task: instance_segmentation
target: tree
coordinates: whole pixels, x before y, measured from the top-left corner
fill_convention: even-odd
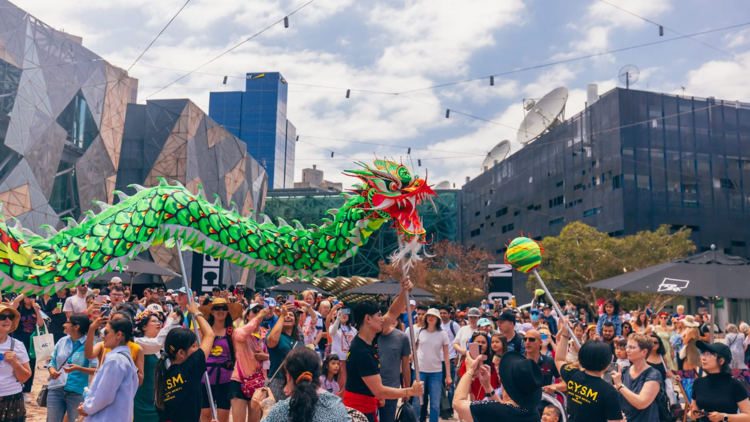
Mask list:
[[[618,238],[610,237],[583,223],[575,222],[567,225],[557,237],[545,237],[542,242],[545,250],[540,268],[540,275],[558,300],[570,300],[577,303],[585,303],[591,310],[596,308],[598,298],[612,298],[611,292],[589,287],[588,284],[628,272],[634,271],[686,256],[695,250],[695,246],[689,238],[691,230],[683,228],[673,233],[668,225],[663,225],[653,232],[647,231],[639,232],[635,235]],[[671,301],[676,296],[642,293],[616,292],[615,296],[625,309],[637,309],[649,303],[658,311]],[[533,290],[539,287],[535,276],[531,275],[526,286]]]
[[[409,275],[415,286],[422,288],[436,295],[436,300],[443,303],[465,303],[478,299],[486,294],[485,285],[488,264],[493,263],[493,257],[487,252],[474,247],[465,247],[459,244],[444,240],[432,245],[429,249],[430,256],[419,262],[409,271]],[[400,280],[401,272],[400,268],[388,265],[381,260],[379,264],[381,271],[380,278],[384,279],[390,276]]]

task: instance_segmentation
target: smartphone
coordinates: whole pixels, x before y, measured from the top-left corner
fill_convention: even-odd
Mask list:
[[[105,299],[106,298],[102,295],[98,295],[94,298],[94,302],[101,304],[104,303]]]
[[[334,300],[334,306],[339,304],[339,301],[338,300]]]
[[[287,298],[287,303],[294,303],[296,299],[294,295],[288,295]]]
[[[109,306],[105,306],[100,309],[100,313],[99,316],[102,317],[108,317],[111,310],[111,307]]]
[[[709,414],[710,413],[702,410],[695,410],[692,412],[694,416],[701,417],[707,417]]]
[[[477,343],[470,343],[469,346],[469,355],[470,355],[472,359],[477,359],[481,352],[481,345]]]
[[[351,313],[351,309],[349,308],[342,308],[341,313],[342,311],[342,314],[350,315]]]

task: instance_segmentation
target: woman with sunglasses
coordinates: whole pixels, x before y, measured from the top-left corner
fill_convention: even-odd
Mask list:
[[[623,322],[622,327],[622,336],[620,336],[624,339],[627,339],[629,335],[633,333],[633,329],[631,324],[629,323],[631,322]]]
[[[8,336],[17,329],[20,321],[20,315],[18,311],[6,305],[0,305],[0,352],[3,356],[3,360],[0,366],[0,421],[7,422],[22,422],[26,420],[26,413],[23,394],[22,395],[23,385],[31,376],[31,371],[28,354],[22,342]]]
[[[673,352],[670,341],[671,338],[674,333],[674,327],[667,324],[669,317],[667,313],[663,312],[658,315],[658,323],[654,328],[654,332],[661,340],[664,351],[663,357],[668,368],[673,371],[677,369],[674,361]]]
[[[244,315],[243,321],[244,325],[236,329],[233,334],[236,363],[231,379],[229,389],[229,396],[231,400],[233,422],[258,422],[260,418],[260,409],[252,409],[251,400],[256,388],[261,387],[268,376],[264,373],[264,364],[269,361],[265,341],[267,330],[261,327],[261,323],[269,314],[269,308],[263,308],[260,303],[251,303]],[[243,384],[251,388],[246,387],[243,392]]]
[[[674,375],[670,369],[666,367],[665,356],[665,348],[662,340],[655,332],[651,332],[649,335],[653,345],[647,360],[648,365],[657,370],[660,374],[662,378],[661,388],[667,393],[667,385],[674,376]]]
[[[233,337],[233,321],[242,316],[242,306],[237,303],[231,303],[223,298],[215,298],[211,304],[199,307],[201,313],[208,316],[207,321],[211,326],[215,336],[211,352],[207,357],[206,362],[213,400],[216,406],[218,419],[219,422],[228,422],[231,405],[229,393],[229,388],[236,360]],[[209,422],[212,418],[211,406],[205,387],[202,391],[203,396],[201,418],[202,422]]]

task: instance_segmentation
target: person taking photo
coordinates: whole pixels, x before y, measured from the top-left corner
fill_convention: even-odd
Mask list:
[[[622,372],[611,372],[614,386],[621,395],[620,405],[628,422],[651,422],[659,420],[659,414],[658,405],[655,400],[660,389],[662,378],[658,371],[648,364],[647,359],[653,347],[651,336],[641,334],[632,334],[629,338],[626,348],[627,358],[632,363],[630,367],[624,368]]]

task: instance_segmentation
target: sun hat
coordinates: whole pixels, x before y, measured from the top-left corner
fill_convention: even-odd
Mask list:
[[[690,315],[687,315],[683,321],[683,324],[687,327],[689,327],[694,328],[699,326],[700,325],[697,321],[696,323],[694,316]]]
[[[511,351],[504,354],[500,362],[499,371],[499,376],[503,383],[503,392],[508,394],[513,401],[519,406],[525,408],[534,408],[539,405],[542,395],[542,387],[543,381],[541,369],[535,361],[528,359],[516,351]]]
[[[231,303],[222,298],[216,298],[211,304],[202,306],[199,308],[200,312],[204,314],[207,318],[211,313],[212,308],[218,305],[225,305],[228,307],[231,320],[234,320],[242,316],[243,309],[241,304],[237,303]]]
[[[0,314],[4,312],[5,311],[9,311],[11,315],[13,315],[12,323],[10,332],[12,332],[16,330],[20,322],[20,313],[15,309],[11,307],[4,305],[0,305]]]
[[[439,321],[440,317],[440,314],[438,310],[434,308],[429,308],[425,315],[425,318],[430,315],[434,316],[438,318]]]

